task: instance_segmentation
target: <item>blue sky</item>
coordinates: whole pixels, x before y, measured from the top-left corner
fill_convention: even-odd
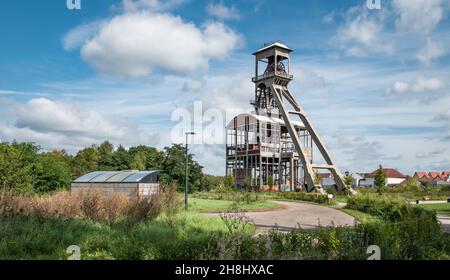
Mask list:
[[[396,168],[408,174],[416,170],[450,170],[450,25],[448,0],[381,0],[381,10],[368,10],[366,0],[328,1],[282,1],[260,0],[247,1],[129,0],[81,0],[81,10],[67,10],[66,0],[45,1],[5,0],[0,11],[0,141],[34,141],[47,150],[63,148],[70,152],[109,139],[116,144],[132,145],[145,144],[162,148],[174,141],[172,133],[179,123],[174,112],[194,112],[195,102],[200,102],[203,112],[225,112],[229,109],[249,110],[248,101],[253,98],[252,77],[255,65],[251,53],[269,41],[281,40],[294,50],[292,57],[292,71],[295,77],[290,87],[310,117],[341,169],[356,172],[370,172],[379,164]],[[206,143],[200,134],[195,140],[193,152],[209,173],[224,174],[224,145]],[[222,123],[195,122],[194,127],[210,126],[221,132],[226,123],[226,117]]]

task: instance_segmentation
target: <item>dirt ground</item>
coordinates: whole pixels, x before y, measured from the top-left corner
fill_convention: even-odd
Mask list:
[[[257,227],[257,232],[262,232],[276,228],[280,231],[289,231],[299,227],[306,229],[315,229],[321,226],[336,226],[353,225],[356,223],[355,219],[351,216],[338,210],[331,208],[312,204],[292,202],[277,201],[276,203],[280,205],[280,207],[273,210],[261,212],[247,212],[246,214]],[[216,216],[220,214],[206,214],[209,215]]]

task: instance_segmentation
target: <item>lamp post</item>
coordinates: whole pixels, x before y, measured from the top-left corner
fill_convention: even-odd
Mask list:
[[[193,132],[187,132],[185,133],[186,137],[186,164],[185,169],[186,167],[185,182],[185,209],[187,212],[188,208],[188,136],[191,135],[195,135],[195,133]]]

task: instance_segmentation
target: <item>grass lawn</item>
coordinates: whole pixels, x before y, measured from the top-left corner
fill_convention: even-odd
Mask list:
[[[443,203],[441,204],[421,204],[417,205],[426,209],[431,209],[436,210],[437,214],[450,216],[450,203]]]
[[[347,203],[348,197],[347,195],[337,195],[334,200],[336,202]]]
[[[219,212],[224,211],[229,209],[233,202],[225,200],[213,200],[193,198],[189,198],[189,210],[196,212]],[[258,201],[247,204],[243,203],[239,205],[243,210],[254,211],[260,211],[274,209],[278,207],[276,203],[272,201]]]
[[[203,215],[191,212],[178,214],[175,223],[170,223],[162,216],[152,221],[146,221],[130,226],[119,224],[111,226],[102,223],[84,219],[77,219],[63,220],[54,218],[27,216],[20,216],[5,218],[0,218],[0,260],[37,259],[64,260],[69,256],[66,252],[66,248],[72,245],[78,245],[81,250],[81,259],[197,259],[202,257],[203,251],[216,248],[209,248],[210,234],[226,234],[228,230],[219,217],[207,217]],[[255,228],[251,226],[246,229],[251,233]]]
[[[352,216],[360,223],[366,224],[371,223],[383,221],[381,218],[356,210],[343,208],[341,209],[339,209],[339,210]]]

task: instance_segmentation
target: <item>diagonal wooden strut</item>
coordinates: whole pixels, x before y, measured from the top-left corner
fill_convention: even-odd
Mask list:
[[[303,165],[305,172],[304,176],[307,186],[307,191],[312,191],[315,189],[321,193],[325,193],[322,186],[314,184],[314,169],[327,169],[331,171],[339,191],[347,190],[354,194],[353,189],[347,187],[343,181],[342,176],[336,165],[334,163],[325,147],[303,111],[293,96],[286,87],[272,84],[271,89],[274,94],[277,105],[283,117],[285,124],[292,139],[295,148]],[[295,131],[294,126],[289,116],[290,114],[299,116],[313,140],[321,154],[326,161],[326,165],[315,165],[311,163],[306,156],[305,150],[300,143],[298,136]],[[283,98],[286,99],[289,104],[291,104],[295,111],[287,111],[284,105]]]

